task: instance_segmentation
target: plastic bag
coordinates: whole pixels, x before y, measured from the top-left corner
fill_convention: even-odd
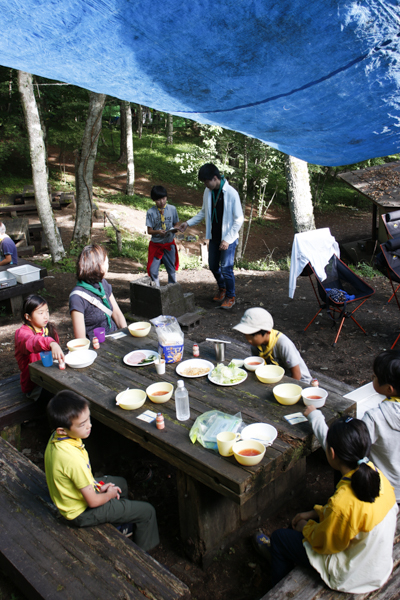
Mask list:
[[[217,451],[218,451],[216,436],[223,431],[231,431],[236,433],[239,429],[242,423],[241,412],[233,416],[217,410],[213,410],[202,414],[197,418],[190,431],[189,436],[192,443],[199,442],[203,447]]]
[[[162,315],[150,320],[150,321],[156,328],[159,346],[158,347],[158,351],[161,356],[165,358],[166,363],[173,363],[180,362],[182,359],[184,346],[184,335],[176,318],[172,316],[164,316]]]

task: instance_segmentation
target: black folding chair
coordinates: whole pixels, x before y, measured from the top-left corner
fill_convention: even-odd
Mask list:
[[[400,311],[400,304],[397,292],[400,287],[400,235],[399,237],[389,240],[380,246],[382,252],[376,258],[376,264],[379,269],[389,280],[392,287],[393,293],[388,303],[394,296]],[[393,350],[400,337],[400,333],[391,347]],[[396,282],[397,287],[394,286]]]
[[[394,212],[383,214],[382,219],[388,235],[388,240],[393,239],[400,237],[400,211],[392,211]],[[394,292],[389,299],[388,305],[395,296]],[[400,288],[400,283],[395,290],[396,293]],[[379,257],[377,257],[377,261],[379,262]],[[378,263],[378,269],[380,267]]]
[[[349,318],[366,334],[363,328],[354,317],[354,313],[365,303],[367,299],[375,293],[375,290],[354,273],[349,267],[333,253],[325,270],[327,276],[325,280],[321,281],[309,261],[302,274],[308,275],[319,305],[319,309],[304,331],[306,331],[322,311],[326,310],[328,314],[334,322],[333,325],[338,325],[338,330],[333,345],[335,347],[339,337],[345,320]]]

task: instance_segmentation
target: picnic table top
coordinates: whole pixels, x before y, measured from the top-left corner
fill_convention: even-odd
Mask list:
[[[378,206],[385,208],[400,208],[400,160],[395,162],[378,165],[366,168],[338,174],[338,176],[357,191],[365,196]]]
[[[216,491],[240,504],[245,502],[264,486],[295,465],[297,461],[312,451],[312,434],[308,422],[291,425],[284,419],[285,415],[304,410],[302,402],[292,406],[283,406],[277,403],[272,392],[274,385],[263,384],[257,380],[254,372],[249,372],[246,381],[236,386],[223,387],[211,383],[206,376],[193,379],[184,378],[190,401],[190,419],[184,423],[176,420],[174,399],[159,405],[147,400],[139,410],[127,411],[116,406],[115,399],[116,395],[127,388],[139,388],[145,390],[152,383],[162,380],[175,384],[181,377],[175,372],[176,364],[166,364],[166,375],[158,376],[154,365],[130,367],[123,364],[123,357],[134,349],[147,349],[157,351],[158,344],[154,332],[143,338],[133,338],[126,329],[122,329],[127,335],[119,339],[107,338],[98,351],[96,361],[88,368],[59,370],[57,364],[45,369],[40,361],[30,364],[30,374],[33,381],[54,393],[64,389],[75,391],[89,400],[93,417],[144,447],[148,450]],[[265,422],[275,426],[279,435],[271,447],[267,447],[264,458],[258,466],[244,467],[238,464],[234,457],[224,458],[217,453],[202,447],[198,442],[192,444],[189,438],[189,432],[197,416],[214,409],[233,415],[240,412],[244,423]],[[322,410],[329,424],[342,413],[355,414],[356,404],[331,390],[327,402]],[[165,419],[165,430],[157,430],[154,422],[148,423],[136,417],[148,409],[157,412],[162,412]],[[226,346],[227,362],[233,357],[244,358],[250,354],[244,345],[232,343]],[[216,364],[212,344],[205,342],[200,345],[202,357]],[[192,344],[185,342],[184,360],[191,358]],[[291,378],[284,376],[281,382],[295,382]],[[297,382],[303,387],[307,387],[305,383]]]

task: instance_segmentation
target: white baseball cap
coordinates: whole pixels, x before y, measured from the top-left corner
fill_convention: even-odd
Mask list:
[[[237,330],[244,334],[253,334],[261,330],[270,331],[272,330],[274,323],[273,318],[269,312],[262,308],[259,307],[246,310],[239,324],[233,327],[233,329]]]

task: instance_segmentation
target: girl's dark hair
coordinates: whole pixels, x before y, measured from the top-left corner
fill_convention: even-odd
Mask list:
[[[218,168],[212,163],[206,163],[199,169],[198,178],[199,180],[203,182],[207,180],[212,180],[216,175],[218,179],[221,179],[221,174]]]
[[[337,457],[344,463],[349,466],[349,470],[356,469],[351,478],[351,486],[357,498],[362,501],[372,503],[379,494],[380,490],[380,477],[378,472],[364,463],[358,465],[357,461],[369,456],[371,441],[367,426],[363,421],[350,417],[342,417],[331,425],[328,431],[327,438],[327,445],[334,450]]]
[[[30,294],[25,300],[23,304],[21,312],[21,316],[23,323],[31,327],[32,327],[32,323],[26,319],[25,315],[28,314],[30,317],[35,310],[43,305],[48,305],[47,301],[42,297],[35,294]],[[57,333],[55,326],[50,322],[48,322],[47,326],[50,337],[56,339]]]
[[[378,380],[380,386],[387,384],[392,386],[398,396],[400,392],[400,351],[396,350],[386,350],[378,355],[375,359],[373,365],[373,371]]]
[[[162,186],[154,186],[151,190],[151,194],[150,194],[153,201],[159,200],[163,198],[168,196],[167,190]]]
[[[59,427],[66,429],[70,429],[75,419],[79,418],[85,408],[89,407],[89,401],[76,393],[68,390],[63,390],[55,395],[50,401],[47,406],[47,415],[51,430],[54,430]]]
[[[78,281],[83,281],[92,285],[101,282],[104,276],[103,266],[108,254],[104,248],[98,244],[93,244],[84,247],[79,256],[76,267],[76,273]]]

